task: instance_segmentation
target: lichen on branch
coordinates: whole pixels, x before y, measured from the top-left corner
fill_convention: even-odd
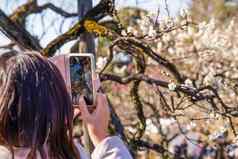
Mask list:
[[[90,20],[85,20],[84,24],[84,28],[88,31],[86,32],[95,33],[99,36],[106,36],[108,32],[107,28],[103,26],[98,24],[96,21]]]

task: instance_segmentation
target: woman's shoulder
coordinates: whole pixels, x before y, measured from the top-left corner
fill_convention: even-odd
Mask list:
[[[3,159],[11,159],[11,155],[10,151],[6,148],[2,146],[0,146],[0,158]]]
[[[31,151],[30,150],[29,148],[14,148],[14,158],[17,159],[21,159],[26,158],[27,154]],[[0,159],[12,159],[12,154],[9,149],[8,149],[5,147],[0,145]],[[37,153],[38,158],[37,156],[38,159],[39,157],[39,153]]]
[[[81,159],[90,159],[89,154],[77,140],[74,141],[77,148],[80,154]],[[5,147],[0,145],[0,159],[11,159],[12,157],[11,152]],[[25,150],[21,149],[23,150],[20,150],[16,152],[15,153],[15,157],[16,159],[21,158],[27,157],[26,156],[29,151],[24,149]]]
[[[90,155],[89,152],[87,152],[77,139],[74,139],[74,142],[80,154],[81,159],[90,159]]]

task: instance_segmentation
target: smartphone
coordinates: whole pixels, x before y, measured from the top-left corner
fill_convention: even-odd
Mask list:
[[[69,54],[65,54],[52,57],[50,60],[51,61],[57,66],[61,73],[65,81],[67,88],[68,91],[71,97],[73,104],[78,104],[73,102],[77,101],[75,99],[80,98],[78,97],[83,96],[85,101],[88,106],[95,106],[96,98],[96,92],[95,87],[93,81],[95,74],[95,62],[93,54],[87,53],[71,53]]]

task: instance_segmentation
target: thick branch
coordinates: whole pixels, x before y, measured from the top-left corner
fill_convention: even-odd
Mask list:
[[[136,80],[140,80],[145,82],[149,84],[155,84],[155,85],[163,87],[168,89],[169,82],[164,81],[156,79],[151,78],[146,75],[142,74],[138,74],[132,75],[122,78],[122,77],[110,74],[101,74],[100,77],[101,80],[104,81],[110,80],[111,81],[117,82],[121,84],[127,84],[131,82]],[[205,100],[214,98],[217,96],[213,95],[205,95],[201,93],[201,90],[197,89],[196,88],[183,85],[177,85],[175,91],[178,91],[183,93],[191,97],[195,101]]]
[[[5,13],[1,10],[0,11],[0,24],[1,30],[8,38],[12,40],[16,43],[20,45],[19,46],[25,49],[40,51],[41,49],[41,47],[37,40],[25,29],[7,17]]]
[[[73,26],[70,30],[63,34],[59,36],[47,45],[45,49],[43,51],[43,55],[49,57],[53,56],[57,50],[58,49],[63,45],[68,42],[72,40],[74,40],[78,37],[79,37],[80,33],[81,35],[85,30],[81,23],[83,22],[81,21],[79,22]]]
[[[139,139],[142,137],[145,131],[146,127],[146,121],[143,108],[143,105],[140,99],[139,92],[139,87],[141,83],[141,80],[135,80],[134,82],[133,80],[133,85],[130,92],[131,96],[135,109],[136,110],[138,119],[139,119],[138,127],[137,131],[138,129],[136,136],[137,134],[136,138]],[[144,74],[145,70],[145,62],[144,55],[139,53],[136,58],[136,64],[137,70],[140,74]]]

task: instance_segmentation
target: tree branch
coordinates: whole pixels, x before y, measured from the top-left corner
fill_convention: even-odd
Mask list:
[[[66,18],[78,16],[78,13],[69,13],[60,8],[56,6],[51,3],[47,3],[41,6],[40,7],[37,3],[37,1],[28,1],[27,3],[19,7],[10,15],[10,19],[17,23],[21,25],[25,25],[26,18],[30,15],[33,14],[41,13],[43,10],[50,9],[56,13]]]
[[[74,17],[78,16],[78,13],[69,13],[60,8],[56,6],[51,3],[47,3],[47,4],[42,5],[44,6],[39,6],[38,11],[38,13],[42,11],[42,10],[49,9],[50,9],[56,13],[66,18]]]
[[[150,143],[143,140],[136,140],[132,142],[134,143],[133,144],[137,145],[139,147],[143,148],[147,148],[155,151],[162,154],[162,153],[166,153],[165,152],[171,155],[173,154],[171,153],[162,146],[158,144]]]
[[[101,73],[100,78],[102,81],[108,81],[108,80],[120,83],[121,84],[127,84],[131,82],[136,80],[140,80],[145,82],[149,84],[154,84],[158,86],[160,86],[164,88],[170,88],[167,86],[171,83],[164,81],[160,80],[151,78],[146,75],[142,74],[136,74],[125,77],[122,77],[110,74],[102,74]],[[197,89],[193,87],[186,86],[182,84],[180,85],[178,84],[175,91],[178,91],[183,93],[191,97],[193,101],[198,101],[210,99],[217,97],[214,94],[210,95],[202,94],[200,89]]]
[[[137,113],[137,116],[139,120],[137,131],[138,130],[135,137],[138,139],[140,139],[143,135],[145,131],[146,127],[146,119],[144,114],[143,105],[140,99],[139,92],[139,87],[141,83],[141,81],[139,78],[138,80],[134,80],[133,83],[132,87],[130,92],[132,101],[133,101],[134,106]],[[138,52],[138,56],[136,58],[136,64],[137,70],[140,74],[144,74],[145,72],[145,68],[146,68],[144,56],[143,54],[139,54]]]
[[[16,23],[14,22],[9,18],[6,15],[1,9],[0,11],[0,23],[1,31],[10,39],[20,46],[21,48],[26,49],[32,50],[41,51],[41,47],[36,38],[31,35],[28,31]]]

